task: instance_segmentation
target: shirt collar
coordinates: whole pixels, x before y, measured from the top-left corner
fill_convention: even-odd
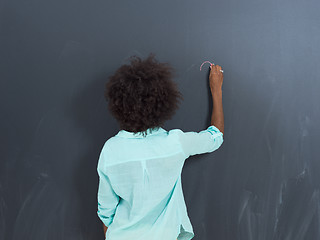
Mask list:
[[[125,130],[121,130],[115,135],[117,136],[127,138],[146,138],[144,137],[143,137],[142,132],[137,132],[139,133],[130,132]],[[153,135],[157,135],[158,134],[167,132],[166,130],[160,127],[158,128],[151,128],[147,129],[147,133],[146,137]]]

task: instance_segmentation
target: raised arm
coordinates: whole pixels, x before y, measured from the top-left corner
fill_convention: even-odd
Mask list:
[[[224,135],[224,117],[223,110],[222,97],[222,93],[223,73],[219,70],[221,70],[221,66],[217,65],[211,65],[210,69],[211,68],[209,77],[211,92],[212,93],[213,107],[211,119],[211,125],[212,125],[216,126]]]

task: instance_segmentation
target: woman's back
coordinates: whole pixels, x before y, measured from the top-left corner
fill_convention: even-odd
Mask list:
[[[223,141],[223,135],[214,125],[200,132],[184,132],[179,129],[167,130],[160,128],[148,132],[146,137],[123,130],[106,142],[102,149],[97,168],[100,178],[98,197],[98,215],[108,228],[106,239],[118,240],[133,239],[175,240],[179,234],[179,239],[191,239],[194,235],[191,223],[188,216],[181,185],[181,173],[185,161],[189,156],[213,151],[219,148]]]

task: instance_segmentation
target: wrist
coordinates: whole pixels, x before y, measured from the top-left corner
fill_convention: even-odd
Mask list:
[[[217,88],[215,89],[211,89],[212,98],[213,97],[218,96],[222,96],[222,89],[221,88]]]

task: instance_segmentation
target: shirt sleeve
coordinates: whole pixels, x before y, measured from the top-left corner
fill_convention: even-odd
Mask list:
[[[182,149],[186,156],[187,157],[198,154],[200,154],[212,152],[216,150],[222,145],[223,141],[223,134],[218,128],[213,125],[211,125],[206,129],[199,132],[184,132],[180,129],[176,129],[178,134]]]
[[[97,214],[106,227],[108,227],[113,221],[114,216],[115,214],[116,208],[119,202],[120,197],[116,194],[111,185],[110,180],[106,174],[102,166],[103,166],[102,157],[105,155],[101,154],[98,163],[97,170],[99,178],[99,184],[97,197],[98,201],[98,207]]]

